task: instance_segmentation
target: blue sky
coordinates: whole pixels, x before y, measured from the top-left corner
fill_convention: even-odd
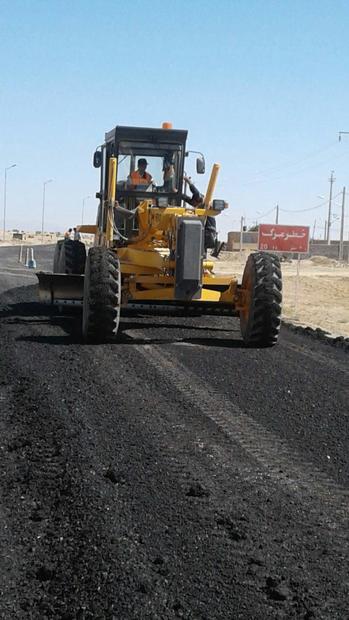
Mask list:
[[[215,197],[225,198],[231,206],[217,221],[222,233],[237,227],[241,215],[250,223],[280,204],[280,222],[312,225],[316,217],[319,232],[326,218],[326,206],[300,213],[291,212],[315,207],[328,195],[330,170],[335,169],[334,195],[349,183],[349,136],[338,144],[338,130],[349,130],[349,3],[345,0],[279,0],[201,0],[165,2],[158,0],[109,1],[103,0],[0,1],[0,192],[5,167],[17,162],[17,167],[8,172],[7,228],[41,229],[42,181],[53,177],[54,182],[47,186],[46,229],[60,230],[80,222],[82,197],[95,194],[98,187],[98,172],[90,165],[94,149],[103,139],[104,133],[117,124],[159,126],[163,120],[171,120],[175,127],[189,129],[189,147],[205,152],[208,168],[217,160],[222,167]],[[86,220],[95,221],[97,201],[91,198],[85,203]],[[192,168],[193,177],[204,190],[208,175],[196,177]],[[261,220],[270,222],[275,215],[271,213]],[[334,237],[339,226],[333,222]]]

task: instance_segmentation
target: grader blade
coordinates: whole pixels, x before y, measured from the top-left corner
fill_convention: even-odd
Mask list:
[[[190,303],[185,303],[178,301],[171,301],[161,302],[161,300],[156,302],[129,302],[123,309],[123,314],[132,313],[146,314],[164,316],[168,315],[187,316],[201,316],[205,315],[226,316],[238,316],[238,311],[233,308],[232,304],[218,303],[211,303],[197,301]]]
[[[61,274],[38,272],[37,275],[39,282],[39,296],[41,301],[49,304],[71,306],[81,306],[83,297],[84,277],[83,275]]]

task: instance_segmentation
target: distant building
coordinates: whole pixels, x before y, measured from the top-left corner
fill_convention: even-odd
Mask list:
[[[252,232],[245,231],[247,232],[243,232],[242,241],[244,249],[252,250],[257,249],[258,239],[258,231]],[[240,231],[232,231],[228,232],[227,241],[227,248],[226,246],[227,251],[239,251],[240,247]]]

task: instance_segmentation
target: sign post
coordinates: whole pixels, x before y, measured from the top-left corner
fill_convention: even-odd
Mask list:
[[[300,265],[300,253],[298,253],[297,262],[296,280],[295,287],[295,313],[297,316],[298,304],[298,299],[299,285]]]
[[[297,313],[298,307],[299,286],[300,268],[300,255],[309,253],[309,226],[299,226],[268,224],[259,224],[258,249],[264,251],[287,253],[297,253],[297,266],[295,288],[295,298],[294,302],[295,308],[295,313]]]

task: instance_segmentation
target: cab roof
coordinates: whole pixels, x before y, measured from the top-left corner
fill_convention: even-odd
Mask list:
[[[187,137],[187,130],[168,129],[158,128],[132,127],[126,126],[116,126],[115,128],[105,134],[105,142],[117,144],[122,141],[157,143],[180,144],[185,145]]]

